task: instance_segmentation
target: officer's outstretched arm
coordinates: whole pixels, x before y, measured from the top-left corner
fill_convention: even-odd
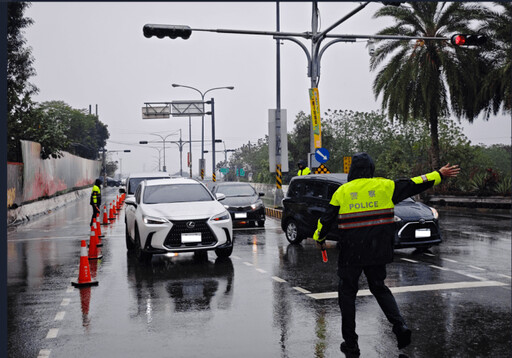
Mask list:
[[[420,193],[436,185],[440,184],[442,180],[451,177],[456,177],[460,171],[459,165],[450,166],[449,163],[438,170],[416,177],[406,180],[395,180],[395,189],[393,195],[393,201],[395,204],[409,197]]]

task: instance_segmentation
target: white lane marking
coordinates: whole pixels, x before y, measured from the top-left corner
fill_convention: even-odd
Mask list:
[[[261,273],[265,273],[268,272],[264,270],[259,268],[255,268],[257,269],[255,270]]]
[[[36,358],[46,358],[50,357],[51,351],[52,350],[46,349],[41,349],[38,354],[38,357]]]
[[[272,276],[272,279],[276,281],[277,282],[283,283],[287,282],[287,281],[283,279],[276,276]]]
[[[504,277],[510,279],[512,278],[511,276],[502,274],[496,274],[499,276]]]
[[[460,282],[437,284],[433,284],[412,286],[394,287],[390,287],[391,293],[402,293],[411,292],[430,291],[445,290],[469,288],[491,287],[500,286],[507,286],[507,284],[495,281],[473,281],[469,282]],[[307,294],[307,296],[318,300],[321,299],[330,299],[338,297],[338,292],[324,292],[326,293]],[[371,292],[367,289],[358,291],[357,296],[366,296],[371,295]]]
[[[253,264],[248,262],[244,262],[242,263],[248,266],[253,266]]]
[[[432,257],[433,257],[437,256],[431,253],[425,253],[427,252],[423,253],[424,255]]]
[[[66,291],[66,293],[72,293],[74,291],[74,287],[73,286],[69,286]]]
[[[453,263],[458,263],[458,261],[446,258],[441,258],[442,260],[447,261]]]
[[[485,269],[471,265],[468,265],[468,267],[478,270],[482,271],[486,271],[486,269]]]
[[[54,319],[56,321],[58,321],[63,320],[66,313],[65,311],[61,311],[57,313]]]
[[[434,265],[429,265],[430,267],[445,271],[451,271],[451,270],[447,268],[441,267]]]
[[[46,337],[46,339],[52,339],[57,337],[58,335],[59,329],[55,328],[51,328],[53,329],[50,329]]]
[[[293,287],[293,289],[297,290],[299,292],[306,294],[310,294],[311,292],[300,287]]]
[[[64,298],[62,301],[61,306],[65,306],[69,305],[69,304],[71,300],[70,298]]]
[[[401,260],[413,263],[418,263],[419,261],[414,260],[405,258],[401,258]]]

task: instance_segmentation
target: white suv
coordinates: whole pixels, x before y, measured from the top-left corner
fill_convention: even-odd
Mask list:
[[[215,250],[218,257],[229,257],[233,249],[232,221],[230,215],[218,200],[225,199],[224,195],[220,194],[216,197],[200,182],[193,179],[183,178],[143,180],[137,187],[134,197],[126,199],[125,225],[126,229],[126,246],[129,251],[134,251],[139,261],[149,262],[153,254],[159,254],[171,252],[199,252],[205,255],[207,250]]]

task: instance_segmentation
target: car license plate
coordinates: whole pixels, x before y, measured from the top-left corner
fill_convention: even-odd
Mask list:
[[[243,219],[247,218],[247,213],[235,213],[235,216],[234,214],[235,219]]]
[[[415,232],[415,237],[418,238],[426,238],[431,236],[431,232],[430,229],[426,228],[421,228],[423,229],[416,229]]]
[[[181,239],[182,243],[186,244],[189,243],[199,243],[202,241],[201,237],[201,233],[182,233],[181,235]]]

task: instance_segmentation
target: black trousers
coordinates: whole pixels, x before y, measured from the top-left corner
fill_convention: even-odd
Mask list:
[[[351,266],[340,268],[338,273],[339,277],[338,298],[342,319],[342,336],[346,343],[351,346],[358,342],[358,336],[355,330],[356,326],[355,317],[355,302],[357,293],[359,288],[358,283],[360,275],[364,271],[371,292],[375,297],[379,305],[389,322],[394,325],[405,324],[405,322],[401,315],[396,302],[391,292],[384,282],[387,274],[385,265],[357,267]]]
[[[96,217],[98,213],[99,215],[100,211],[95,205],[91,205],[93,209],[93,213],[91,219],[90,226],[94,225],[93,224],[94,217],[95,219]]]

